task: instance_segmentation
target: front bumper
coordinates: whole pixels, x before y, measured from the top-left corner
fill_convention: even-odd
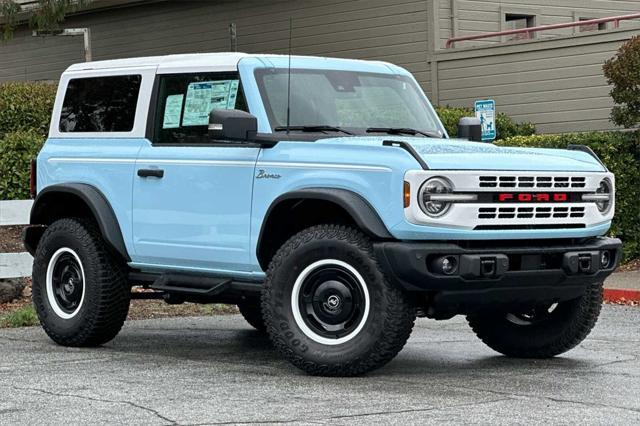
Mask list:
[[[388,279],[408,292],[429,293],[430,304],[463,313],[473,311],[483,306],[524,304],[561,301],[579,297],[588,285],[602,281],[615,270],[620,260],[622,243],[618,238],[595,237],[582,240],[489,241],[452,243],[446,242],[382,242],[375,244],[376,255]],[[446,274],[442,268],[444,259],[455,266],[452,273]],[[608,258],[608,263],[602,263],[603,252]]]

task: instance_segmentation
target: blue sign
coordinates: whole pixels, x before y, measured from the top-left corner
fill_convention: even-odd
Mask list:
[[[482,129],[482,141],[491,141],[496,139],[495,104],[495,100],[480,100],[475,102],[475,115],[480,121]]]

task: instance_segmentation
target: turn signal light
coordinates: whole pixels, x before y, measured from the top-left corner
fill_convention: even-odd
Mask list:
[[[403,194],[404,208],[405,208],[409,207],[411,198],[410,190],[410,186],[409,182],[405,181],[404,182],[404,189]]]

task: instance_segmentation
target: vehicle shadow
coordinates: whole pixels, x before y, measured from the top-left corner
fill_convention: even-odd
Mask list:
[[[253,329],[227,329],[221,328],[186,328],[182,329],[136,328],[123,333],[101,350],[123,354],[133,354],[138,359],[164,357],[174,360],[213,363],[237,364],[246,367],[281,370],[277,374],[303,375],[303,373],[292,367],[277,353],[266,335]],[[550,359],[515,359],[488,352],[481,343],[471,346],[468,351],[460,351],[460,347],[454,343],[442,342],[432,349],[422,344],[412,345],[410,341],[403,351],[386,366],[367,375],[371,377],[384,377],[400,375],[407,378],[434,377],[438,376],[455,377],[467,377],[486,374],[495,374],[500,375],[506,372],[515,372],[525,374],[551,370],[576,371],[597,365],[594,361],[568,357],[558,357]]]

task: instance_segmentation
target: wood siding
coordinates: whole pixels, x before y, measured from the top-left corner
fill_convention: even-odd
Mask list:
[[[299,54],[386,60],[405,67],[411,71],[422,84],[427,85],[430,79],[426,54],[427,44],[427,1],[397,0],[331,0],[321,1],[303,0],[299,1],[172,1],[72,16],[65,23],[66,27],[91,27],[94,60],[191,52],[226,51],[230,49],[228,25],[233,22],[237,27],[237,47],[239,51],[266,53],[286,53],[288,48],[289,16],[293,17],[293,52]],[[17,31],[14,40],[0,44],[0,81],[13,80],[56,79],[69,64],[83,60],[82,38],[35,38],[25,29]]]
[[[602,66],[605,60],[612,57],[622,42],[632,36],[636,32],[631,30],[618,30],[603,34],[581,35],[573,37],[470,49],[458,49],[436,55],[438,80],[437,103],[444,105],[472,107],[475,99],[494,98],[498,109],[516,120],[534,122],[541,133],[553,133],[610,129],[614,127],[609,121],[609,115],[612,104],[608,86],[602,72]]]
[[[233,22],[237,27],[237,50],[252,53],[287,53],[289,33],[289,16],[293,18],[293,53],[300,54],[383,60],[395,63],[410,70],[436,105],[472,106],[475,99],[494,98],[500,110],[520,121],[532,121],[544,132],[599,130],[612,128],[608,118],[611,105],[608,88],[602,74],[602,63],[613,55],[623,41],[638,33],[637,22],[624,24],[622,29],[576,34],[570,32],[559,38],[541,36],[537,41],[506,43],[486,43],[482,46],[439,49],[452,33],[462,34],[500,29],[501,12],[528,9],[544,11],[538,24],[573,21],[575,17],[601,17],[638,11],[637,1],[623,0],[454,0],[273,0],[268,2],[255,0],[176,1],[172,0],[112,9],[102,9],[68,17],[64,27],[91,27],[94,60],[190,52],[225,51],[230,49],[228,25]],[[56,80],[69,64],[83,61],[82,38],[56,37],[35,39],[25,27],[17,31],[13,40],[0,43],[0,82],[12,80]]]

